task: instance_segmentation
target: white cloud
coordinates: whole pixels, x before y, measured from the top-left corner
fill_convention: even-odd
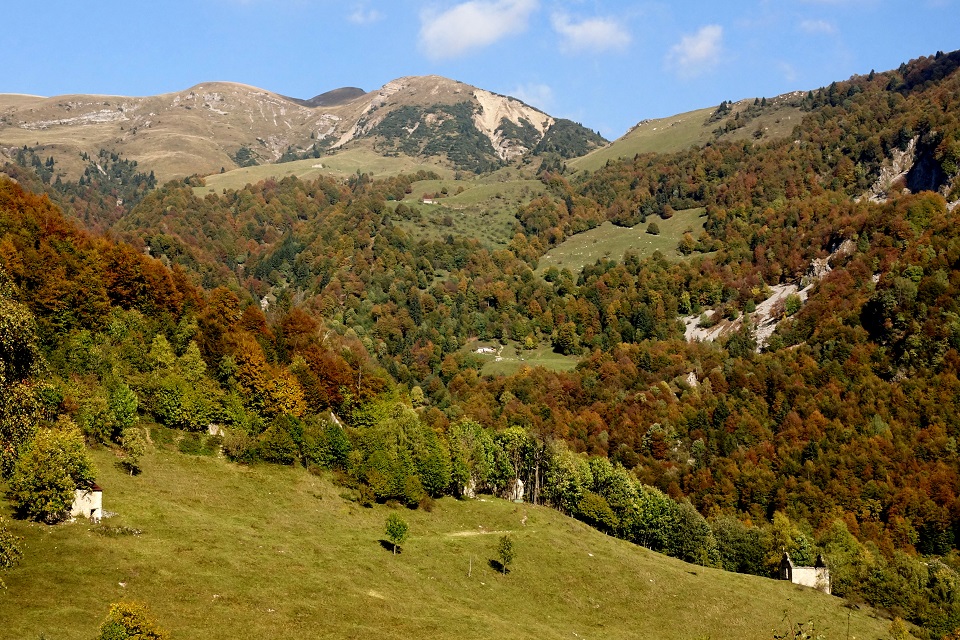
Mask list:
[[[680,42],[671,48],[666,59],[668,66],[677,69],[680,74],[686,76],[694,76],[708,69],[716,64],[722,50],[723,28],[719,25],[707,25],[692,35],[683,36]]]
[[[783,76],[784,80],[790,83],[795,82],[798,76],[797,72],[794,66],[786,62],[781,61],[777,63],[777,64]]]
[[[804,20],[799,23],[799,28],[803,31],[810,34],[831,34],[836,33],[837,29],[833,23],[825,20]]]
[[[348,15],[347,19],[352,23],[359,25],[365,25],[373,23],[383,19],[384,15],[379,11],[375,9],[369,9],[369,10],[359,7]]]
[[[549,85],[537,83],[519,85],[509,92],[510,95],[520,100],[545,112],[549,112],[553,105],[554,99],[554,94],[553,90]]]
[[[507,36],[521,33],[526,30],[528,18],[538,8],[538,0],[470,0],[441,13],[425,12],[421,15],[420,46],[427,56],[436,60],[457,57],[470,51],[488,46]]]
[[[596,52],[612,50],[623,50],[628,46],[631,40],[630,35],[617,21],[611,18],[593,18],[578,22],[572,21],[570,17],[561,13],[554,13],[551,19],[553,28],[563,38],[562,49],[569,52],[585,51],[592,51]]]

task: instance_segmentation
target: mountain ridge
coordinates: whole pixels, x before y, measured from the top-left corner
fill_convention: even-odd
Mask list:
[[[338,88],[304,101],[242,83],[224,81],[202,82],[184,90],[144,97],[74,94],[51,97],[0,95],[0,146],[11,148],[29,146],[55,158],[65,178],[75,178],[82,170],[81,153],[95,154],[102,148],[140,162],[164,179],[195,174],[205,175],[254,163],[271,163],[301,157],[319,157],[329,151],[360,144],[381,147],[381,152],[432,157],[457,169],[487,170],[532,153],[553,124],[562,121],[518,100],[440,76],[404,76],[367,93],[356,87]],[[592,149],[606,142],[585,128],[578,127],[576,149]]]

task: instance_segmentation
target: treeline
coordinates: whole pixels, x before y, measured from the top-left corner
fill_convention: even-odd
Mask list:
[[[28,185],[33,192],[46,192],[69,216],[77,219],[89,230],[99,233],[105,232],[133,207],[141,201],[146,194],[157,186],[158,182],[152,171],[146,173],[139,170],[137,161],[124,159],[120,154],[101,149],[95,157],[83,152],[80,159],[86,163],[83,174],[75,182],[66,178],[51,155],[44,160],[37,150],[24,146],[11,153],[13,163],[7,163],[3,170],[16,179]]]

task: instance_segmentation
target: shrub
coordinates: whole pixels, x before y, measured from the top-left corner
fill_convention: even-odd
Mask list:
[[[21,539],[8,531],[4,519],[0,516],[0,570],[11,568],[17,564],[22,556],[22,550],[20,546]],[[5,588],[4,582],[0,578],[0,589]]]
[[[141,429],[134,427],[129,427],[124,429],[121,435],[121,447],[125,456],[124,465],[129,471],[131,475],[135,475],[141,471],[140,463],[140,459],[146,453],[147,442]]]
[[[198,433],[187,433],[182,437],[178,443],[178,448],[181,453],[192,455],[201,455],[202,451],[202,442]]]
[[[9,486],[11,499],[16,509],[26,517],[49,523],[58,522],[67,516],[77,488],[91,485],[94,478],[94,469],[86,454],[83,435],[73,422],[66,418],[57,423],[59,428],[39,430],[25,452],[18,458]]]
[[[505,575],[508,570],[508,567],[515,558],[515,551],[512,538],[508,535],[502,535],[499,540],[496,551],[498,560],[499,560],[502,572]]]
[[[258,453],[257,448],[257,440],[246,433],[241,431],[228,431],[222,442],[224,454],[229,460],[241,463],[251,463],[256,461]]]
[[[790,294],[785,298],[784,305],[784,311],[787,316],[791,316],[798,312],[802,305],[802,300],[797,294]]]
[[[169,636],[166,631],[162,630],[149,617],[145,606],[139,603],[129,602],[119,602],[111,605],[110,611],[101,626],[97,640],[166,640]]]
[[[409,531],[409,525],[396,513],[391,513],[386,520],[385,531],[387,538],[393,545],[393,553],[396,554],[398,546],[407,539]]]

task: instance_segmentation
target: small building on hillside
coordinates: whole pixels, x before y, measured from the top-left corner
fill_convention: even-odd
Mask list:
[[[102,501],[102,489],[97,484],[93,484],[89,489],[75,489],[75,499],[72,505],[70,514],[72,518],[79,517],[89,518],[95,522],[99,521],[103,514]]]
[[[524,500],[524,482],[517,477],[512,484],[508,486],[507,493],[507,499],[508,499],[516,503],[522,503]]]
[[[814,566],[795,566],[788,553],[784,552],[780,565],[778,575],[779,579],[791,581],[795,584],[811,587],[822,591],[827,594],[831,594],[830,573],[821,555],[818,555]]]

